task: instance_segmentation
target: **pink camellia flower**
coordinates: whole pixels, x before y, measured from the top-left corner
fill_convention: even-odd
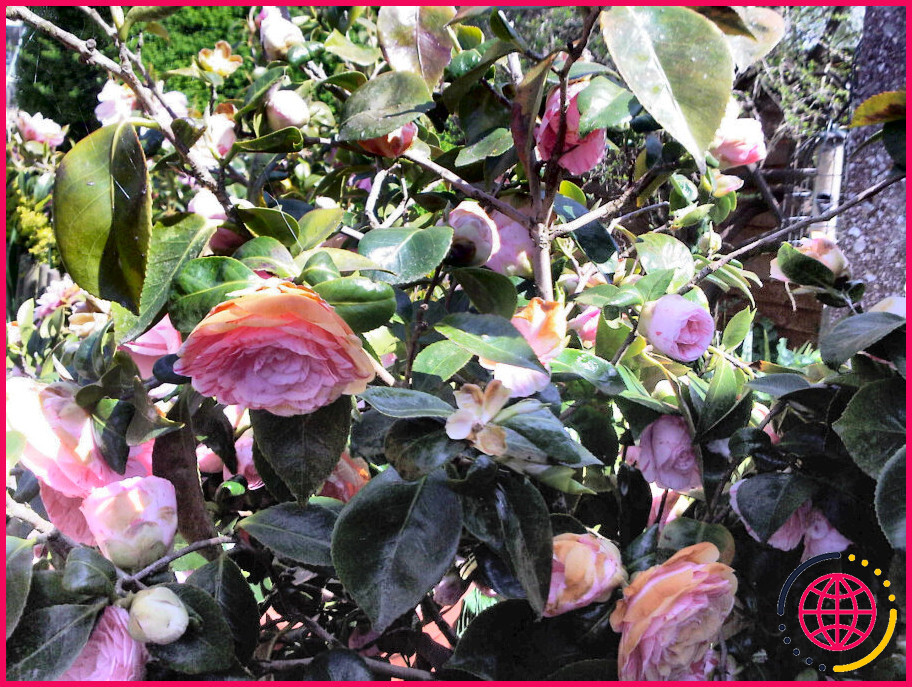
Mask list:
[[[596,338],[601,311],[597,306],[589,306],[584,309],[582,313],[568,322],[568,326],[579,334],[580,339],[585,347],[590,348],[595,345]]]
[[[719,162],[720,169],[725,170],[730,168],[762,161],[767,155],[762,126],[758,120],[750,118],[738,118],[738,105],[732,101],[727,108],[726,113],[717,131],[709,151]]]
[[[580,175],[594,168],[604,156],[606,145],[606,129],[596,129],[580,139],[579,132],[580,113],[577,102],[578,95],[590,85],[586,79],[568,84],[566,95],[567,99],[566,132],[562,154],[558,159],[558,164],[572,174]],[[558,142],[561,101],[559,88],[554,88],[547,101],[546,109],[536,133],[536,149],[539,159],[546,161],[550,159]]]
[[[147,378],[151,377],[154,364],[160,357],[177,352],[181,345],[181,336],[170,321],[170,317],[166,314],[157,324],[139,337],[132,341],[121,345],[120,348],[127,351],[137,366],[142,377]]]
[[[461,266],[482,266],[499,247],[499,236],[497,226],[476,201],[465,200],[451,210],[446,223],[453,228],[454,232],[450,258],[451,263]]]
[[[296,45],[303,44],[305,40],[300,28],[290,21],[283,18],[278,8],[274,6],[265,6],[257,18],[260,28],[260,38],[267,60],[273,61],[284,59],[289,49]]]
[[[243,63],[243,58],[239,55],[232,55],[232,48],[228,42],[221,40],[216,42],[214,49],[205,48],[200,50],[197,56],[197,60],[201,68],[205,71],[211,72],[223,77],[229,76],[237,70]]]
[[[180,118],[187,117],[189,113],[189,102],[187,96],[183,93],[179,91],[172,91],[164,92],[164,82],[160,81],[157,84],[158,91],[162,92],[162,101],[169,107],[176,117]]]
[[[52,281],[44,292],[36,301],[35,318],[43,319],[49,316],[60,307],[72,304],[82,295],[82,291],[66,273],[60,279]]]
[[[689,506],[692,500],[675,491],[664,489],[651,482],[652,503],[647,522],[647,527],[656,524],[665,525],[681,516]],[[638,447],[629,447],[627,456],[630,460],[630,451],[636,451],[635,455],[638,456],[639,452]],[[661,520],[658,519],[661,507]]]
[[[226,220],[227,216],[224,208],[214,193],[208,189],[202,188],[195,193],[188,203],[187,208],[188,212],[196,213],[208,219],[215,220]]]
[[[274,89],[266,100],[266,112],[267,120],[272,130],[276,131],[288,127],[298,128],[305,125],[310,119],[310,111],[307,102],[296,92],[292,90],[282,90]]]
[[[784,551],[794,550],[804,539],[804,548],[802,556],[802,562],[821,553],[840,552],[849,547],[852,542],[839,533],[829,522],[821,511],[813,507],[812,502],[808,500],[796,509],[789,517],[766,541],[769,546]],[[745,480],[739,480],[730,487],[730,502],[732,509],[739,517],[749,535],[757,541],[762,541],[742,515],[738,497],[739,489]]]
[[[389,158],[395,158],[401,155],[410,148],[417,132],[417,126],[413,121],[383,136],[357,142],[359,145],[369,153]]]
[[[544,367],[549,370],[549,362],[565,348],[567,341],[566,329],[567,325],[563,304],[534,297],[526,306],[518,311],[510,321],[517,328],[529,344]],[[542,390],[550,382],[550,374],[479,358],[479,363],[484,367],[493,371],[493,377],[509,389],[511,397],[527,396]]]
[[[86,644],[68,670],[56,680],[61,681],[79,682],[100,681],[138,681],[143,679],[144,669],[149,657],[144,645],[131,637],[128,631],[129,615],[127,611],[117,606],[105,607]]]
[[[497,380],[492,380],[483,391],[475,384],[465,384],[454,394],[458,410],[447,418],[445,427],[448,437],[454,440],[469,440],[477,450],[488,455],[495,456],[503,455],[506,451],[506,434],[504,428],[491,423],[510,398],[510,390]]]
[[[257,472],[253,459],[253,446],[254,440],[251,433],[247,432],[235,442],[237,462],[237,470],[235,474],[243,476],[247,482],[248,488],[250,490],[258,489],[264,486],[264,482]],[[234,475],[226,466],[223,469],[223,478],[227,480]]]
[[[177,528],[177,507],[174,486],[168,480],[153,476],[124,479],[94,490],[84,499],[81,510],[103,554],[119,567],[126,569],[136,569],[144,567],[166,554],[171,547]]]
[[[684,491],[701,486],[701,477],[688,428],[683,418],[676,415],[663,415],[644,429],[640,437],[639,451],[632,454],[628,451],[628,462],[633,459],[646,480],[654,483],[661,488]]]
[[[533,273],[531,258],[535,248],[533,241],[527,228],[518,222],[498,211],[493,211],[490,216],[497,229],[497,240],[485,265],[494,271],[507,276],[531,277]]]
[[[837,279],[849,276],[850,271],[846,257],[834,240],[824,236],[800,238],[793,247],[799,252],[824,264],[834,275]],[[773,258],[770,265],[770,278],[787,283],[789,280],[778,265],[777,258]]]
[[[64,142],[65,136],[63,128],[50,118],[46,118],[39,112],[33,115],[20,111],[17,118],[17,128],[24,141],[36,141],[46,145],[50,148],[55,148]]]
[[[718,562],[719,551],[712,543],[702,542],[679,551],[664,563],[636,574],[610,617],[611,627],[621,635],[618,657],[619,680],[684,680],[704,673],[707,652],[718,638],[722,625],[733,608],[737,582],[733,568]]]
[[[204,396],[214,396],[220,403],[266,410],[276,415],[287,416],[309,413],[333,402],[341,395],[361,393],[375,376],[373,366],[359,339],[333,309],[309,287],[273,279],[265,281],[214,307],[190,334],[180,350],[175,372],[192,377],[191,385]]]
[[[667,294],[647,304],[640,314],[638,332],[646,338],[656,351],[681,362],[691,362],[701,357],[711,343],[714,332],[714,323],[712,317],[705,309],[677,294]]]
[[[321,496],[334,498],[346,503],[369,481],[370,475],[367,463],[362,458],[352,458],[347,451],[343,451],[338,462],[330,475],[324,483],[319,494]]]
[[[728,175],[722,174],[718,169],[711,169],[710,172],[715,182],[715,189],[713,192],[713,196],[718,198],[724,196],[733,191],[739,190],[743,186],[744,182],[742,178],[732,175]]]
[[[97,97],[99,104],[94,111],[96,117],[103,126],[128,120],[136,106],[136,96],[130,88],[123,84],[119,84],[112,80],[108,80],[102,90]]]
[[[584,534],[566,533],[555,536],[553,542],[552,572],[548,600],[542,615],[552,617],[595,603],[608,601],[616,589],[627,582],[628,576],[622,564],[620,551],[611,541],[594,533],[588,532]]]

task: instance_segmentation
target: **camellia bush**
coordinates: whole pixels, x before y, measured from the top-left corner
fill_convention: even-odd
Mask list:
[[[59,263],[63,277],[7,315],[7,678],[11,680],[495,679],[634,680],[904,678],[905,308],[889,301],[862,312],[862,289],[835,243],[817,235],[779,246],[771,273],[794,292],[812,293],[842,316],[803,366],[749,359],[757,277],[737,259],[830,218],[904,178],[905,93],[875,95],[855,117],[896,160],[877,185],[822,215],[778,228],[736,248],[715,230],[729,220],[743,180],[728,170],[761,163],[767,153],[760,122],[741,116],[732,79],[773,48],[784,27],[777,12],[761,8],[579,7],[580,34],[561,51],[537,55],[496,8],[362,7],[249,9],[247,43],[202,45],[193,61],[156,74],[142,61],[142,43],[165,39],[175,7],[81,8],[103,39],[88,41],[20,6],[6,14],[57,40],[110,77],[92,108],[101,127],[75,141],[45,113],[19,113],[8,134],[8,192],[26,232],[7,237],[22,256]],[[798,564],[830,552],[849,570],[870,562],[900,613],[878,658],[853,672],[833,673],[834,657],[794,650],[776,601]],[[582,191],[583,176],[620,149],[637,151],[624,191],[598,203]],[[196,80],[210,96],[202,112],[166,84],[173,77]],[[723,320],[717,306],[722,292],[742,296],[744,308]],[[611,63],[593,62],[588,42],[603,41]]]

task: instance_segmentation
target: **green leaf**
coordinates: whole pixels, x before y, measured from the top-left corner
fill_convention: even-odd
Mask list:
[[[250,658],[257,644],[260,615],[255,597],[243,573],[236,563],[224,553],[219,558],[196,569],[187,579],[186,583],[198,587],[212,597],[218,604],[231,630],[237,656],[242,660]]]
[[[866,99],[856,108],[849,126],[850,128],[871,125],[893,121],[906,120],[906,95],[905,90],[900,91],[889,91],[876,94]]]
[[[370,274],[372,278],[392,284],[402,284],[415,281],[423,277],[436,268],[448,254],[453,236],[453,228],[446,226],[434,226],[423,229],[415,227],[389,228],[375,229],[367,233],[359,242],[358,252],[391,273],[377,271]]]
[[[727,35],[726,39],[737,67],[739,71],[744,71],[752,64],[767,55],[784,36],[786,27],[785,21],[781,15],[774,10],[764,7],[751,7],[738,6],[732,7],[739,15],[753,37]]]
[[[889,542],[894,548],[906,551],[906,452],[904,446],[896,452],[886,463],[878,478],[875,493],[875,508],[878,521]]]
[[[778,250],[776,260],[779,267],[788,279],[797,284],[827,288],[833,285],[835,278],[834,273],[825,265],[821,262],[800,252],[788,243],[783,243]]]
[[[381,6],[377,18],[377,33],[384,55],[392,70],[418,73],[425,81],[430,91],[437,86],[450,59],[451,52],[454,46],[446,27],[455,15],[455,8],[446,6]]]
[[[830,366],[836,368],[857,353],[866,350],[900,327],[905,325],[905,318],[891,313],[881,312],[868,312],[847,317],[839,321],[822,338],[820,342],[821,358]]]
[[[676,552],[686,547],[702,542],[709,542],[715,545],[720,553],[720,561],[727,564],[732,562],[735,552],[735,543],[732,535],[723,525],[708,523],[688,518],[681,517],[673,520],[665,525],[660,534],[657,546],[661,549],[665,549]]]
[[[161,415],[149,395],[142,382],[138,377],[134,377],[132,381],[133,394],[132,399],[134,411],[124,434],[124,438],[128,446],[138,446],[181,427],[180,423],[172,421]]]
[[[32,578],[32,566],[34,542],[7,535],[6,540],[6,638],[9,639],[18,624],[28,599]]]
[[[739,384],[733,365],[719,355],[714,360],[714,373],[705,397],[696,425],[696,433],[698,437],[705,435],[733,409],[738,401]]]
[[[578,467],[602,464],[594,455],[571,437],[560,420],[543,406],[532,412],[519,413],[498,423],[514,430],[545,453],[552,462]]]
[[[298,271],[291,254],[277,239],[266,236],[260,236],[244,243],[235,252],[232,257],[241,262],[252,271],[264,270],[279,277],[292,278],[296,276]]]
[[[701,171],[705,168],[705,154],[723,118],[733,85],[734,67],[730,51],[723,34],[711,21],[684,7],[613,7],[601,15],[602,32],[610,54],[625,82],[649,114],[692,155]]]
[[[585,194],[582,189],[572,182],[567,180],[564,180],[560,183],[558,192],[562,195],[585,207],[587,200]]]
[[[754,315],[756,311],[746,307],[731,318],[724,330],[722,340],[722,346],[727,350],[732,351],[741,344],[752,326]]]
[[[648,233],[641,236],[635,246],[639,260],[649,274],[660,270],[673,269],[674,273],[668,288],[676,291],[692,279],[695,273],[694,262],[689,249],[686,245],[677,239],[666,234]]]
[[[231,258],[211,256],[188,261],[173,280],[168,309],[173,325],[184,334],[189,333],[209,312],[212,308],[227,299],[229,293],[248,288],[256,278],[255,273],[239,261]]]
[[[214,598],[201,589],[191,584],[168,583],[162,586],[174,592],[189,611],[200,617],[200,626],[190,625],[185,633],[173,643],[162,645],[149,643],[145,646],[152,656],[168,667],[183,673],[194,675],[208,673],[228,668],[234,660],[234,646],[230,627],[219,604]]]
[[[615,367],[609,362],[591,353],[576,349],[566,349],[551,362],[551,370],[553,375],[567,374],[582,378],[594,386],[602,393],[613,396],[621,393],[626,388]]]
[[[336,313],[356,332],[366,332],[387,324],[396,311],[396,298],[392,287],[388,284],[380,283],[361,277],[346,277],[321,282],[314,285],[314,290],[335,309]]]
[[[464,52],[454,57],[450,65],[451,70],[455,70],[461,61],[461,55],[480,53],[480,59],[471,59],[472,63],[466,71],[458,70],[458,75],[442,93],[442,100],[449,112],[456,112],[460,103],[466,95],[485,74],[496,61],[518,49],[517,45],[511,42],[496,40],[491,40],[483,43],[474,50]]]
[[[302,505],[295,503],[283,503],[257,512],[239,522],[238,527],[246,531],[267,547],[279,555],[307,565],[324,566],[332,566],[330,550],[332,532],[337,516],[333,511],[315,504]]]
[[[304,146],[304,138],[301,130],[295,127],[286,127],[257,138],[236,141],[233,145],[233,152],[240,151],[258,153],[293,153],[302,150]]]
[[[440,470],[415,483],[400,482],[394,470],[388,469],[364,486],[345,507],[339,517],[333,534],[332,555],[339,578],[370,619],[374,629],[381,633],[402,614],[416,607],[425,595],[442,577],[454,559],[462,530],[462,509],[460,500],[446,485],[446,474]]]
[[[601,221],[595,220],[574,231],[572,235],[574,240],[588,257],[604,272],[612,272],[613,268],[609,261],[617,251],[617,245],[610,233]],[[566,222],[574,220],[588,212],[586,206],[569,197],[559,194],[555,197],[554,208],[556,213]]]
[[[514,315],[517,305],[517,298],[516,289],[511,280],[505,276],[488,269],[470,267],[452,270],[451,274],[456,281],[463,289],[474,306],[482,313],[498,315],[508,319]]]
[[[378,386],[368,388],[358,396],[367,402],[379,412],[391,417],[402,418],[431,417],[438,417],[445,418],[455,412],[454,408],[441,399],[424,392],[408,389]]]
[[[470,165],[490,157],[496,157],[510,150],[513,146],[513,139],[510,130],[506,128],[498,127],[489,132],[473,144],[460,150],[455,161],[456,167],[462,167]]]
[[[776,398],[800,390],[810,388],[811,384],[802,376],[798,374],[784,373],[779,373],[775,374],[770,374],[753,379],[746,384],[747,387],[759,392],[768,394]]]
[[[643,303],[643,298],[639,291],[629,285],[619,287],[612,284],[603,284],[588,288],[575,297],[575,301],[587,305],[594,305],[600,308],[608,306],[623,308]]]
[[[890,121],[884,125],[882,138],[885,149],[890,157],[898,167],[904,170],[906,165],[906,121]]]
[[[745,480],[738,488],[735,500],[742,517],[762,542],[766,542],[802,504],[812,497],[816,489],[815,483],[799,475],[779,473],[766,473]]]
[[[373,261],[353,251],[333,248],[322,247],[303,252],[295,257],[295,263],[303,268],[316,254],[323,254],[330,258],[340,273],[370,270],[379,270],[384,268]]]
[[[354,71],[350,71],[332,75],[320,83],[326,85],[336,85],[350,92],[352,92],[367,82],[367,76],[360,72]]]
[[[326,51],[340,57],[344,60],[360,66],[372,66],[381,56],[379,49],[369,46],[357,45],[347,38],[334,28],[332,32],[326,40],[324,44]]]
[[[429,418],[401,419],[394,423],[386,435],[384,446],[386,459],[406,481],[412,481],[422,478],[448,462],[462,451],[464,447],[462,443],[450,440],[446,433],[442,424],[437,420]]]
[[[95,596],[109,597],[113,595],[117,572],[114,564],[92,548],[81,546],[71,550],[67,558],[62,580],[62,586],[67,591]]]
[[[656,270],[644,276],[635,283],[633,288],[641,294],[643,302],[646,302],[657,299],[668,292],[671,284],[678,270],[669,268]]]
[[[334,262],[330,256],[324,251],[318,251],[313,254],[305,263],[298,277],[299,283],[306,283],[312,286],[322,282],[339,278],[341,275]]]
[[[891,456],[905,445],[906,420],[905,383],[902,379],[895,378],[866,384],[853,396],[841,417],[833,425],[834,431],[839,435],[856,464],[875,480]]]
[[[422,114],[433,108],[430,93],[424,80],[416,74],[408,72],[387,72],[375,77],[353,92],[343,107],[342,124],[338,137],[340,141],[353,141],[370,139],[385,135],[398,128],[416,119]]]
[[[344,211],[340,208],[319,208],[305,213],[298,221],[299,231],[299,240],[303,250],[309,250],[317,247],[337,230],[343,221]]]
[[[135,411],[133,406],[127,402],[109,398],[105,398],[97,403],[91,414],[92,433],[96,445],[100,451],[106,463],[118,474],[123,475],[125,470],[129,452],[129,448],[126,438],[126,432],[132,420]]]
[[[121,39],[125,39],[129,34],[131,28],[135,23],[150,22],[157,22],[174,14],[182,8],[179,6],[137,6],[131,8],[126,14],[124,21],[118,32]]]
[[[446,381],[465,366],[472,357],[471,353],[449,340],[443,340],[431,344],[420,351],[414,360],[413,372],[438,376],[441,380]]]
[[[255,80],[248,88],[245,94],[244,101],[244,106],[238,110],[235,117],[242,117],[248,113],[255,110],[259,106],[266,95],[273,86],[284,78],[286,69],[285,67],[275,67],[266,71]]]
[[[735,8],[724,6],[702,6],[691,8],[695,11],[709,19],[718,26],[721,31],[727,35],[736,36],[744,36],[754,41],[754,37],[747,25]]]
[[[115,302],[112,307],[117,343],[123,343],[133,340],[147,330],[152,325],[167,302],[173,278],[188,261],[198,257],[215,231],[214,225],[199,215],[182,213],[160,219],[153,228],[146,274],[142,290],[138,317]]]
[[[582,137],[595,130],[608,128],[617,129],[629,125],[633,113],[638,105],[636,99],[631,92],[604,77],[596,77],[590,82],[589,86],[580,93],[577,100],[580,115],[578,135]]]
[[[78,142],[64,157],[57,169],[53,194],[54,204],[54,230],[58,249],[67,271],[79,286],[95,296],[118,303],[133,313],[138,313],[145,274],[151,234],[151,186],[146,169],[146,160],[134,129],[129,124],[121,123],[101,128]]]
[[[541,372],[545,371],[531,347],[518,330],[507,320],[498,316],[485,314],[455,313],[445,317],[434,327],[438,332],[471,353],[485,359]]]
[[[305,502],[331,473],[347,443],[351,420],[351,397],[343,395],[333,403],[306,415],[281,417],[264,410],[251,410],[250,415],[256,443],[275,472],[299,501]]]
[[[357,652],[346,649],[337,648],[318,654],[305,668],[299,679],[306,681],[322,681],[343,682],[355,681],[362,682],[376,680],[365,661]]]
[[[293,254],[300,253],[304,248],[298,223],[293,216],[274,208],[237,208],[238,217],[255,237],[262,237],[267,236],[275,239],[293,251]]]
[[[6,679],[13,681],[42,681],[53,680],[61,675],[71,666],[86,644],[92,631],[96,617],[106,603],[88,605],[62,604],[39,609],[23,617],[7,644],[6,653]]]

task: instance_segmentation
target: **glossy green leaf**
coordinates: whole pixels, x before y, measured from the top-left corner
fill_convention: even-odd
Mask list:
[[[256,138],[235,141],[233,148],[237,151],[260,153],[293,153],[302,150],[304,146],[304,138],[300,129],[295,127],[287,127]]]
[[[211,596],[218,604],[231,630],[231,634],[234,640],[236,654],[241,660],[245,660],[251,656],[256,646],[259,628],[259,612],[256,599],[243,573],[236,563],[224,553],[219,558],[198,568],[187,578],[186,583],[198,587]]]
[[[183,213],[162,218],[153,228],[146,274],[140,299],[139,317],[134,315],[115,302],[112,307],[117,343],[123,343],[133,340],[144,332],[152,325],[167,302],[174,277],[188,261],[198,257],[215,231],[214,225],[199,215]]]
[[[251,410],[250,415],[256,443],[275,472],[287,486],[299,502],[305,502],[331,473],[346,445],[351,424],[351,398],[343,395],[338,400],[309,414],[281,417],[264,410]]]
[[[126,433],[134,414],[134,407],[128,402],[109,398],[105,398],[97,403],[91,414],[92,434],[96,445],[109,467],[120,475],[124,474],[129,452],[129,448],[126,438]]]
[[[584,252],[603,272],[613,270],[609,261],[617,253],[617,245],[610,233],[601,221],[595,220],[574,231],[572,237]],[[558,194],[555,199],[554,208],[556,213],[566,222],[574,220],[588,212],[586,206],[562,194]]]
[[[732,534],[722,525],[681,517],[673,520],[665,525],[660,534],[657,545],[661,549],[665,549],[676,552],[686,547],[702,542],[709,542],[715,545],[720,553],[720,563],[731,564],[735,554],[735,544]]]
[[[330,85],[336,85],[350,92],[352,92],[367,82],[367,78],[362,72],[352,71],[331,75],[320,83]]]
[[[906,389],[904,380],[896,378],[866,384],[853,396],[841,417],[833,425],[833,430],[839,435],[856,464],[870,476],[877,478],[886,463],[896,451],[906,445]]]
[[[734,65],[724,34],[711,21],[684,7],[630,6],[612,8],[601,15],[602,33],[613,61],[630,89],[650,115],[693,156],[699,168],[703,170],[705,154],[723,118],[733,85]]]
[[[330,258],[337,269],[341,273],[370,270],[383,270],[382,266],[370,259],[349,250],[321,247],[303,252],[295,257],[295,263],[303,268],[314,255],[323,254]]]
[[[608,128],[617,129],[628,125],[638,106],[636,99],[630,91],[603,77],[595,77],[590,83],[578,96],[577,102],[580,114],[579,127],[579,136],[582,137],[595,130]]]
[[[788,279],[797,284],[820,287],[829,287],[833,285],[835,278],[834,273],[825,265],[821,262],[800,252],[788,243],[783,243],[778,250],[776,260],[779,267]]]
[[[67,558],[62,580],[63,588],[71,592],[97,596],[109,597],[113,594],[117,571],[113,563],[92,548],[80,546],[71,550]]]
[[[592,305],[602,308],[607,306],[620,307],[627,307],[643,303],[643,297],[638,290],[629,285],[621,287],[610,284],[601,284],[586,289],[576,296],[575,301],[587,305]]]
[[[499,315],[505,318],[511,318],[515,313],[517,305],[517,296],[515,287],[509,278],[488,269],[470,267],[452,270],[451,275],[462,288],[472,303],[479,312]]]
[[[232,257],[241,262],[251,270],[256,271],[264,270],[279,277],[286,278],[294,278],[298,272],[293,257],[286,247],[276,239],[268,236],[260,236],[246,242],[237,249]]]
[[[757,391],[768,394],[776,398],[798,390],[810,388],[810,384],[802,375],[786,373],[775,373],[756,378],[748,382],[746,386]]]
[[[894,548],[905,551],[906,547],[906,451],[904,446],[896,452],[887,462],[879,475],[875,491],[875,508],[878,521],[888,540]]]
[[[668,288],[677,290],[693,278],[695,273],[694,262],[689,249],[686,245],[677,239],[666,234],[648,233],[641,236],[635,246],[639,260],[648,273],[669,269],[674,269],[674,274]]]
[[[396,308],[395,294],[391,286],[361,277],[344,277],[314,284],[314,290],[335,309],[336,313],[356,332],[366,332],[387,324],[395,312]]]
[[[579,186],[568,180],[564,180],[560,183],[558,192],[562,195],[585,207],[587,200],[585,194]]]
[[[298,277],[298,283],[305,283],[313,286],[322,282],[338,279],[341,275],[334,262],[330,256],[324,251],[318,251],[309,257],[300,273]]]
[[[402,614],[416,607],[425,595],[443,576],[455,557],[462,527],[462,508],[459,498],[447,487],[444,471],[438,471],[414,483],[400,482],[394,470],[389,469],[373,479],[356,494],[339,516],[333,535],[332,552],[336,570],[347,591],[351,594],[370,619],[374,629],[381,632]]]
[[[414,120],[433,107],[429,91],[425,82],[419,75],[408,72],[387,72],[372,79],[356,90],[345,103],[342,115],[342,124],[338,137],[342,141],[353,141],[370,139],[385,135],[398,128]]]
[[[6,540],[6,638],[9,639],[19,622],[28,598],[32,580],[32,566],[34,546],[34,542],[7,535]]]
[[[151,187],[146,170],[146,160],[133,127],[124,122],[103,127],[78,142],[64,157],[57,169],[53,195],[54,203],[54,228],[57,245],[67,271],[78,285],[95,296],[117,302],[133,313],[138,313],[147,264],[151,232]]]
[[[892,313],[880,312],[868,312],[847,317],[837,322],[821,339],[820,344],[821,358],[829,365],[836,368],[857,353],[866,350],[896,330],[905,325],[905,318]]]
[[[228,294],[249,287],[256,278],[255,273],[239,261],[231,258],[211,256],[188,261],[180,270],[174,279],[168,305],[168,309],[173,325],[184,334],[189,333],[208,313],[212,308],[228,298]]]
[[[505,420],[499,421],[501,425],[515,431],[544,452],[552,462],[579,467],[590,465],[601,465],[600,461],[590,452],[570,436],[559,419],[545,407],[541,407],[531,412],[519,413]]]
[[[434,343],[422,349],[415,358],[412,372],[438,376],[441,380],[446,381],[465,366],[472,359],[472,354],[468,351],[448,340],[442,340]]]
[[[266,71],[255,80],[248,88],[245,94],[243,107],[239,109],[235,116],[242,117],[260,106],[266,95],[274,85],[283,79],[286,71],[286,67],[274,67]]]
[[[474,355],[495,362],[503,363],[541,372],[545,371],[531,347],[518,330],[506,318],[485,314],[455,313],[445,317],[434,327],[438,332]]]
[[[298,223],[293,216],[274,208],[237,208],[238,217],[255,237],[272,237],[288,248],[295,254],[301,252],[304,248]]]
[[[433,226],[424,229],[413,227],[375,229],[367,233],[359,243],[358,252],[390,272],[375,272],[370,275],[374,279],[394,284],[408,283],[424,277],[441,263],[449,251],[454,230],[447,226]]]
[[[6,649],[6,679],[12,681],[44,681],[56,679],[71,666],[89,639],[96,617],[106,603],[89,605],[61,604],[39,609],[22,617],[16,630],[8,641]]]
[[[334,29],[324,44],[326,51],[340,57],[344,60],[360,66],[371,66],[379,59],[381,55],[379,50],[371,46],[364,46],[356,44],[343,35],[338,30]]]
[[[135,376],[132,381],[132,402],[134,411],[124,434],[125,439],[128,446],[139,446],[158,437],[180,428],[181,424],[168,419],[162,416],[139,378]]]
[[[464,449],[464,444],[449,439],[441,422],[432,418],[400,419],[389,430],[384,441],[385,457],[405,481],[412,481],[422,478],[451,460]]]
[[[377,18],[377,30],[380,43],[387,61],[393,70],[410,72],[421,75],[430,91],[438,84],[449,61],[454,45],[446,26],[455,16],[455,8],[450,6],[381,6]]]
[[[307,565],[332,566],[330,550],[332,532],[336,519],[336,513],[328,509],[314,504],[302,505],[295,503],[283,503],[259,511],[239,522],[238,527],[246,531],[278,555]]]
[[[379,412],[391,417],[402,418],[433,417],[445,418],[455,412],[454,408],[440,398],[424,392],[409,389],[375,386],[367,389],[358,396],[367,402]]]
[[[231,629],[218,602],[210,594],[191,584],[170,583],[162,585],[176,594],[187,608],[198,616],[201,622],[198,626],[191,624],[180,638],[169,644],[161,645],[149,643],[146,646],[151,655],[168,667],[183,673],[195,675],[208,673],[228,668],[234,660],[234,646]]]
[[[739,15],[752,36],[727,35],[726,39],[738,70],[743,71],[769,53],[784,36],[786,28],[785,19],[776,11],[766,7],[737,6],[733,8]]]
[[[317,247],[337,230],[342,223],[344,211],[340,208],[319,208],[305,213],[298,221],[299,231],[299,239],[302,250],[309,250]]]
[[[817,488],[815,483],[799,475],[779,473],[766,473],[749,478],[741,483],[736,493],[736,502],[742,517],[763,542],[767,541],[803,503],[812,497]]]
[[[724,6],[700,6],[691,8],[695,11],[709,19],[719,27],[721,31],[727,35],[734,36],[743,36],[753,40],[754,36],[747,25],[744,20],[735,8]]]
[[[513,146],[513,139],[510,130],[506,128],[498,127],[489,132],[473,144],[461,149],[455,160],[455,166],[461,167],[470,165],[490,157],[496,157],[510,150]]]
[[[614,365],[592,353],[576,349],[566,349],[550,362],[552,375],[572,375],[584,379],[605,395],[617,395],[626,388]]]
[[[460,70],[458,77],[442,92],[442,101],[450,112],[455,112],[465,96],[486,73],[496,61],[518,49],[515,43],[499,40],[489,40],[480,45],[473,51],[466,51],[480,53],[480,60],[473,59],[471,65],[466,65],[466,71]],[[459,53],[450,64],[451,68],[457,66],[457,62],[464,53]]]
[[[747,307],[733,316],[724,329],[722,340],[722,346],[727,350],[731,351],[738,347],[744,340],[752,325],[755,311]]]

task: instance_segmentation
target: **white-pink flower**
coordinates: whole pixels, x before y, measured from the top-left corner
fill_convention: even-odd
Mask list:
[[[757,119],[747,118],[738,118],[738,105],[733,101],[728,106],[725,116],[718,129],[709,151],[719,162],[720,169],[724,170],[761,161],[766,158],[767,152],[761,123]]]
[[[543,613],[544,617],[553,617],[594,603],[608,601],[616,589],[627,582],[628,576],[623,566],[621,554],[617,546],[607,539],[595,533],[589,532],[584,534],[564,533],[553,537],[552,571],[548,599]]]
[[[496,210],[489,214],[497,229],[497,240],[492,246],[492,252],[485,265],[494,271],[507,276],[531,277],[533,274],[532,257],[535,247],[528,229],[523,225]]]
[[[568,327],[576,331],[585,347],[590,348],[595,345],[599,321],[601,314],[600,308],[593,306],[589,306],[584,309],[582,313],[568,322]]]
[[[303,127],[310,119],[310,111],[307,103],[295,90],[279,90],[275,88],[271,93],[266,102],[266,116],[271,129],[275,131],[288,127]]]
[[[497,226],[476,201],[465,200],[450,211],[447,222],[454,230],[450,259],[454,264],[465,266],[482,266],[499,247],[499,236]]]
[[[123,344],[120,348],[127,351],[137,366],[142,377],[147,378],[151,377],[154,364],[160,357],[178,352],[182,342],[180,334],[172,324],[169,315],[166,314],[156,325],[133,341]]]
[[[567,103],[565,135],[562,153],[558,159],[558,164],[572,174],[577,175],[582,174],[594,168],[604,156],[606,145],[606,133],[604,128],[592,131],[582,138],[579,135],[580,114],[577,101],[578,95],[590,85],[586,79],[569,84],[566,91]],[[541,123],[536,133],[536,149],[539,159],[546,161],[550,159],[558,142],[561,103],[560,88],[556,87],[549,96]]]
[[[267,59],[271,61],[284,59],[292,46],[304,43],[304,37],[300,28],[290,21],[283,18],[278,8],[274,6],[264,6],[258,17],[260,24],[260,38]]]
[[[94,681],[138,681],[143,679],[144,669],[149,656],[143,644],[132,638],[128,632],[129,614],[124,609],[117,606],[107,606],[93,629],[88,641],[68,670],[59,677],[57,681],[68,681],[74,683]]]
[[[130,88],[123,84],[119,84],[112,80],[108,80],[97,97],[99,104],[94,111],[97,118],[103,126],[128,120],[136,106],[136,96]]]
[[[627,462],[634,462],[647,481],[652,482],[664,489],[671,489],[682,492],[701,486],[701,476],[689,431],[683,418],[675,415],[663,415],[646,427],[641,434],[638,450],[628,449]]]
[[[62,127],[50,118],[45,118],[40,112],[30,115],[24,111],[20,111],[17,118],[17,127],[24,141],[35,141],[45,144],[50,148],[55,148],[64,142],[65,134]]]
[[[714,332],[714,323],[712,317],[705,309],[677,294],[667,294],[647,304],[640,314],[638,332],[646,338],[656,351],[681,362],[691,362],[702,356],[711,342]]]

